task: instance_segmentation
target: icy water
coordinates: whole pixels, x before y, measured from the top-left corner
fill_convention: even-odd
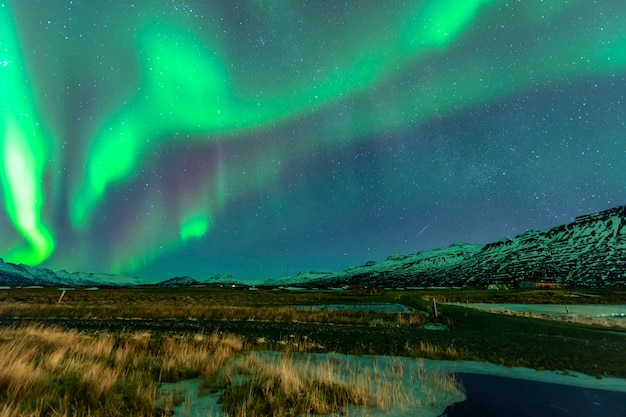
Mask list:
[[[297,305],[292,307],[300,309],[325,310],[331,310],[335,311],[340,310],[363,311],[385,312],[392,313],[409,313],[413,311],[410,308],[401,304],[393,303],[365,303],[361,304],[339,304],[317,305]]]
[[[622,392],[582,387],[490,375],[466,373],[455,374],[465,388],[466,400],[448,407],[441,416],[452,417],[531,417],[626,417],[626,392]]]
[[[390,404],[390,410],[352,408],[348,415],[378,417],[412,417],[416,416],[431,417],[616,417],[626,417],[626,380],[607,377],[599,379],[584,374],[534,370],[526,368],[511,368],[489,363],[458,361],[442,361],[380,356],[357,356],[328,353],[324,354],[303,354],[299,356],[303,363],[319,361],[330,364],[329,369],[341,379],[351,374],[360,375],[373,370],[401,369],[403,381],[399,388],[403,395],[408,395],[413,402],[409,404]],[[175,415],[204,416],[224,416],[219,400],[220,392],[210,393],[205,397],[197,397],[199,380],[192,380],[174,384],[164,384],[160,390],[167,391],[182,383],[186,403],[175,408]],[[439,390],[429,391],[429,387],[415,381],[415,375],[421,375],[420,370],[429,371],[453,372],[464,389],[464,394],[458,391],[446,393]],[[265,355],[278,357],[280,353],[266,351]],[[393,377],[393,373],[383,374],[383,378]]]
[[[521,313],[524,312],[562,316],[567,315],[575,315],[581,317],[614,318],[621,319],[626,319],[626,305],[582,305],[552,304],[501,304],[479,303],[470,303],[469,306],[480,309],[510,311]]]

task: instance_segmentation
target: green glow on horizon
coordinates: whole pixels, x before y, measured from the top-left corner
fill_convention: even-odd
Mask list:
[[[43,179],[48,159],[51,140],[45,133],[41,125],[32,92],[29,87],[16,35],[13,29],[13,23],[5,4],[0,4],[0,156],[0,178],[5,208],[12,223],[26,241],[26,245],[12,249],[1,256],[11,262],[32,265],[41,263],[52,254],[55,244],[51,231],[42,218],[42,211],[44,204]]]

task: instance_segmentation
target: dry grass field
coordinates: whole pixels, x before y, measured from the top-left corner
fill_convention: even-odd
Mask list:
[[[58,302],[61,292],[54,288],[0,290],[0,317],[17,318],[99,319],[206,320],[318,323],[331,323],[339,325],[367,325],[373,322],[390,323],[401,325],[420,325],[427,321],[422,313],[394,313],[370,311],[356,311],[326,309],[322,310],[295,308],[301,306],[338,303],[361,303],[371,301],[387,301],[380,295],[374,296],[319,293],[286,293],[270,291],[257,292],[225,290],[208,288],[184,289],[143,288],[139,289],[107,289],[96,291],[75,290],[66,292],[61,303]]]
[[[241,338],[231,334],[199,334],[177,337],[154,337],[147,333],[85,335],[77,331],[37,325],[0,329],[0,362],[6,365],[0,369],[0,416],[144,416],[167,415],[172,408],[185,400],[184,394],[163,396],[158,389],[162,383],[199,377],[203,391],[223,390],[223,406],[230,416],[288,416],[338,413],[350,404],[383,409],[399,402],[414,406],[415,399],[404,395],[404,370],[399,366],[358,374],[350,373],[347,365],[338,366],[331,361],[302,362],[288,352],[272,355],[254,353]],[[412,384],[420,384],[430,392],[442,391],[450,395],[458,390],[454,376],[422,370],[413,377]],[[349,375],[348,380],[337,375]]]
[[[0,417],[29,416],[150,416],[171,414],[172,407],[185,401],[184,395],[162,396],[159,389],[164,383],[199,378],[203,390],[222,393],[223,408],[232,416],[289,416],[338,412],[350,406],[363,405],[383,410],[392,402],[409,401],[397,386],[404,376],[401,368],[377,371],[385,378],[349,374],[337,364],[296,362],[300,352],[390,355],[439,359],[488,361],[509,366],[578,371],[592,375],[626,377],[626,365],[619,355],[626,333],[619,329],[609,331],[597,325],[548,321],[536,318],[499,315],[441,304],[438,318],[425,314],[431,293],[422,291],[390,292],[367,291],[290,293],[271,291],[240,291],[208,288],[190,289],[141,288],[67,291],[61,303],[56,288],[4,290],[0,291],[0,363],[7,364],[0,369]],[[302,309],[293,307],[365,303],[399,303],[413,309],[407,313],[388,313],[379,311]],[[434,392],[457,389],[453,376],[422,374],[414,377]],[[477,298],[477,293],[439,293],[440,300],[467,295]],[[424,324],[437,325],[446,330],[432,330]],[[381,382],[373,387],[365,380]]]

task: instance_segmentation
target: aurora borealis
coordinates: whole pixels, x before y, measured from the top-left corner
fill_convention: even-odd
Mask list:
[[[116,272],[152,279],[188,274],[200,279],[224,272],[245,280],[282,277],[288,264],[293,272],[315,269],[339,270],[398,252],[409,253],[446,246],[457,241],[484,243],[564,223],[577,216],[624,204],[626,189],[626,7],[621,0],[577,1],[430,0],[401,2],[252,0],[246,1],[141,0],[133,2],[62,0],[0,0],[0,256],[7,261],[73,271]]]

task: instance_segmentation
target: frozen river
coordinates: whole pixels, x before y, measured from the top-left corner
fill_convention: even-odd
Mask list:
[[[479,309],[509,311],[520,313],[526,313],[546,314],[558,316],[575,315],[581,317],[608,318],[626,319],[626,305],[598,305],[554,304],[501,304],[479,303],[471,303],[467,306]]]
[[[376,303],[345,304],[312,305],[303,305],[291,306],[300,309],[323,310],[327,310],[338,311],[342,310],[361,311],[386,312],[389,313],[411,313],[412,311],[409,307],[396,303],[389,303],[380,302]]]

